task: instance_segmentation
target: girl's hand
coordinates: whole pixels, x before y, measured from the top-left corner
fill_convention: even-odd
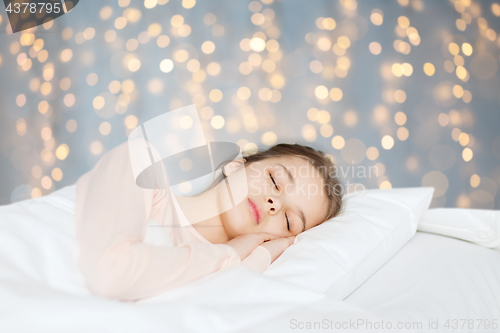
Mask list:
[[[240,256],[241,260],[248,256],[255,248],[267,241],[279,240],[279,237],[272,234],[266,233],[255,233],[251,234],[247,234],[238,236],[230,240],[226,244],[231,246],[236,249]]]
[[[288,236],[290,237],[283,238],[279,238],[265,242],[266,243],[260,244],[264,247],[270,252],[272,261],[270,262],[274,262],[294,241],[296,236]]]

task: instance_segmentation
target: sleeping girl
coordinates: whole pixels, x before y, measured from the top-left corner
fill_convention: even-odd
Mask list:
[[[223,167],[223,177],[230,180],[243,167],[245,171],[248,191],[246,198],[230,209],[201,220],[202,213],[220,206],[224,195],[223,186],[214,186],[197,196],[183,197],[174,195],[169,188],[146,189],[136,185],[130,161],[129,143],[124,143],[104,155],[91,171],[81,177],[77,182],[77,201],[76,216],[79,251],[78,264],[84,275],[88,287],[94,294],[118,300],[132,301],[154,296],[171,289],[232,266],[240,264],[262,273],[294,240],[296,235],[338,215],[342,207],[342,193],[333,172],[334,164],[321,152],[302,145],[278,144],[268,149],[228,163]],[[173,246],[155,246],[144,242],[149,220],[153,220],[168,232]],[[315,172],[298,172],[309,169]]]

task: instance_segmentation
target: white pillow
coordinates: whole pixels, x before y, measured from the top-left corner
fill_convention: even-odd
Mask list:
[[[362,193],[353,193],[345,196],[345,209],[340,215],[300,234],[296,238],[295,243],[284,252],[263,274],[273,277],[291,284],[307,288],[317,292],[325,293],[337,299],[344,299],[367,279],[388,260],[415,234],[419,220],[428,208],[435,188],[401,188],[399,189],[367,190]]]
[[[418,230],[456,238],[472,242],[485,247],[494,248],[500,247],[500,211],[475,209],[443,208],[437,209],[429,209],[423,216],[418,225]]]
[[[76,192],[76,185],[63,188],[43,197],[17,202],[10,205],[0,206],[0,277],[10,277],[6,280],[21,281],[23,283],[19,285],[27,290],[34,287],[30,284],[47,285],[54,290],[80,295],[87,295],[91,292],[86,288],[84,278],[77,265],[77,252],[76,233],[74,219]]]

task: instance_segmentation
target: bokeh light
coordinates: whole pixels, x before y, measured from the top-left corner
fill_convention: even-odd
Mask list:
[[[269,0],[233,3],[229,17],[225,3],[216,0],[208,7],[194,0],[183,0],[176,3],[166,0],[118,0],[100,4],[81,3],[75,11],[39,28],[20,34],[3,34],[0,49],[0,76],[9,82],[0,93],[1,121],[2,125],[0,162],[5,169],[0,194],[0,204],[8,203],[23,190],[30,197],[39,197],[71,183],[95,164],[104,153],[124,141],[134,128],[164,112],[192,104],[196,105],[206,137],[212,141],[232,141],[248,152],[282,142],[299,142],[321,149],[340,165],[377,166],[377,177],[357,180],[369,188],[398,188],[418,184],[437,187],[432,207],[447,206],[482,208],[499,207],[500,199],[496,189],[500,186],[500,137],[495,130],[499,125],[500,86],[499,75],[500,47],[499,30],[500,4],[477,1],[450,1],[439,5],[418,0],[398,0],[389,6],[382,0],[321,3],[299,12],[296,4]],[[193,127],[194,119],[182,118],[178,124],[183,128]],[[298,25],[286,13],[299,15],[302,23]],[[5,17],[0,16],[0,28],[6,29]],[[191,183],[182,183],[183,190],[191,189]],[[185,160],[180,167],[187,169],[190,164]]]

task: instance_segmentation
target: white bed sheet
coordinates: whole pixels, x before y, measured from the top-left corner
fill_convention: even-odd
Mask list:
[[[18,333],[140,332],[296,332],[300,323],[329,321],[344,322],[363,320],[379,321],[383,320],[356,306],[264,276],[239,265],[211,275],[176,289],[136,303],[127,303],[110,300],[92,295],[85,286],[83,277],[76,264],[77,255],[74,222],[74,209],[75,189],[73,185],[45,197],[0,207],[0,332]],[[361,325],[355,332],[364,332]]]
[[[152,298],[134,303],[124,303],[94,296],[86,288],[81,274],[76,265],[76,243],[74,225],[74,203],[75,187],[71,186],[45,197],[0,207],[0,332],[19,333],[58,332],[247,332],[286,332],[311,331],[305,328],[308,323],[320,323],[324,329],[326,323],[340,323],[349,329],[354,327],[344,324],[361,320],[377,323],[390,319],[399,322],[413,319],[426,320],[439,316],[491,316],[500,314],[499,298],[500,252],[449,238],[419,233],[373,276],[344,301],[334,300],[324,295],[284,283],[238,265]],[[352,332],[363,332],[366,326],[360,325]],[[304,329],[298,329],[301,322]],[[326,328],[330,332],[336,329]]]
[[[418,321],[426,324],[438,321],[439,329],[431,332],[500,332],[500,250],[487,248],[468,242],[448,237],[422,232],[417,232],[415,236],[402,248],[391,259],[349,296],[344,301],[357,305],[385,318],[401,321]],[[478,326],[480,319],[495,319],[499,326],[496,330]],[[448,319],[451,326],[454,319],[458,320],[458,329],[454,330],[443,327]],[[475,319],[472,330],[467,325],[462,329],[464,322],[459,319]]]

